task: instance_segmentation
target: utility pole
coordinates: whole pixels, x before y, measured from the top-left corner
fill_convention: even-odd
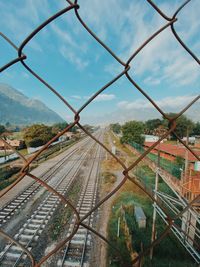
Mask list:
[[[117,236],[119,239],[120,231],[120,217],[118,217],[118,225],[117,232]]]
[[[186,182],[188,171],[188,149],[186,149],[185,156],[185,176],[184,174],[185,178],[184,176],[184,182]],[[189,130],[187,126],[187,132],[186,141],[186,145],[190,144],[189,143]]]
[[[154,197],[157,202],[157,195],[158,187],[159,175],[160,159],[160,144],[159,142],[158,151],[157,167],[156,171],[155,184]],[[153,212],[153,218],[152,229],[151,244],[156,238],[156,214],[157,216],[156,209],[156,205],[157,205],[155,201],[153,204],[154,207]],[[150,260],[152,260],[153,256],[153,246],[150,251]]]

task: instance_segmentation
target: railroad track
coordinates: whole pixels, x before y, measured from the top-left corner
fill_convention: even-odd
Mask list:
[[[29,200],[40,190],[42,186],[36,182],[34,180],[34,182],[17,195],[17,196],[3,207],[0,211],[0,227],[2,227],[10,220],[11,220],[18,210],[22,208],[27,202]],[[43,181],[48,182],[53,178],[56,173],[60,171],[63,167],[69,160],[80,148],[80,147],[84,147],[87,141],[88,141],[88,137],[86,140],[80,142],[80,146],[75,148],[66,155],[62,160],[58,162],[54,165],[48,170],[43,172],[40,176]]]
[[[64,249],[62,258],[58,260],[57,266],[62,267],[78,267],[89,266],[89,254],[91,246],[91,235],[89,231],[84,226],[79,226],[77,233],[73,237],[67,244],[66,248]],[[101,158],[102,151],[99,145],[95,156],[93,159],[92,166],[87,178],[87,182],[82,190],[79,200],[76,207],[80,215],[80,218],[83,218],[94,206],[96,201],[98,184],[99,170],[99,165],[100,161],[94,160],[97,158]],[[91,227],[93,226],[93,218],[94,214],[93,213],[87,217],[83,222],[87,225]],[[69,235],[74,231],[75,215],[70,225],[68,235]]]
[[[56,209],[60,202],[60,200],[57,196],[52,193],[48,193],[46,197],[19,231],[14,237],[17,241],[29,250],[31,250],[36,242],[39,238],[43,231],[45,227],[53,215]],[[67,172],[63,172],[63,175],[61,179],[56,179],[56,177],[50,181],[50,185],[56,189],[60,194],[65,195],[75,179],[76,176],[88,155],[88,153],[94,145],[94,142],[90,142],[89,147],[81,156],[81,160],[77,161],[76,166],[72,160],[71,165]],[[27,256],[21,248],[12,243],[10,243],[5,246],[4,250],[0,253],[0,266],[4,267],[11,266],[27,266],[23,265],[25,260],[26,260]]]

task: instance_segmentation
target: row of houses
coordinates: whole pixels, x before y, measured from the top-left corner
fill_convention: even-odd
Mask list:
[[[25,147],[25,143],[24,140],[14,140],[6,139],[6,142],[11,146],[18,150],[23,148]],[[67,132],[63,134],[59,139],[60,142],[72,139],[73,138],[78,135],[72,132]],[[4,142],[0,139],[0,150],[9,150],[9,146]]]

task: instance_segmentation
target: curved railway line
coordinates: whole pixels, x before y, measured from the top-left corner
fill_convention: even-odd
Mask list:
[[[99,151],[99,147],[93,142],[89,142],[86,139],[81,146],[84,147],[84,152],[80,152],[78,156],[79,160],[69,160],[69,158],[76,154],[81,147],[76,148],[67,155],[63,160],[56,164],[49,170],[48,174],[43,174],[43,179],[48,180],[48,184],[50,185],[60,193],[65,196],[69,189],[75,180],[75,178],[78,173],[91,150],[96,146]],[[60,200],[57,196],[52,193],[48,193],[40,204],[29,218],[15,235],[14,238],[21,244],[29,250],[31,250],[37,242],[45,227],[49,221],[52,217],[56,209],[60,202]],[[16,245],[12,243],[8,243],[4,248],[0,254],[0,266],[24,266],[27,256],[21,248]],[[38,191],[40,186],[36,185],[36,187],[34,187],[36,183],[33,183],[5,207],[3,208],[6,212],[6,207],[10,207],[14,210],[7,210],[11,215],[18,209],[22,208],[24,203],[28,201],[32,195],[33,195]],[[82,199],[86,196],[87,188],[89,188],[89,178],[87,178],[87,183],[83,187],[81,195]],[[93,172],[94,164],[92,162],[90,169],[90,174]],[[64,168],[65,163],[68,162],[68,169]],[[16,203],[18,205],[13,205],[12,203]],[[94,195],[94,193],[90,191],[90,193]],[[79,207],[80,215],[82,211],[81,211]],[[93,162],[95,162],[95,155]],[[19,204],[22,202],[23,204]],[[9,217],[10,216],[6,214]]]

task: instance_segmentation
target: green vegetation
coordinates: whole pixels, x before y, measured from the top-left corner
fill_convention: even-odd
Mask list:
[[[142,183],[144,187],[148,189],[149,188],[152,190],[154,190],[155,186],[155,172],[153,172],[147,165],[143,165],[141,166],[137,166],[133,171],[133,172]],[[166,184],[161,178],[159,178],[158,185],[159,190],[164,192],[170,195],[174,196],[174,194]]]
[[[193,130],[195,126],[194,122],[186,117],[185,115],[181,115],[176,121],[176,126],[175,133],[181,138],[182,138],[186,136],[188,131],[188,134],[192,134]],[[165,114],[170,118],[172,118],[176,116],[178,114],[174,113],[167,113],[169,114]],[[168,120],[164,119],[163,121],[163,125],[168,125]],[[175,139],[176,139],[176,136],[172,135],[172,138]]]
[[[180,158],[182,157],[177,157],[175,162],[173,162],[164,158],[160,157],[159,163],[161,168],[162,168],[168,172],[172,175],[179,179],[181,179],[181,169],[183,165],[184,159]],[[141,153],[145,152],[144,151],[144,147],[134,142],[131,142],[130,145],[134,147],[136,149]],[[158,162],[158,155],[152,154],[154,153],[149,153],[147,156],[148,158],[156,163]],[[177,161],[178,159],[178,163]]]
[[[130,181],[127,181],[115,196],[113,203],[112,212],[110,216],[108,228],[108,237],[113,246],[117,247],[121,252],[122,260],[119,256],[119,253],[110,247],[108,249],[108,266],[115,267],[128,266],[134,266],[131,262],[131,255],[130,250],[127,249],[127,238],[125,238],[124,230],[121,223],[120,225],[120,238],[117,237],[118,221],[119,216],[123,222],[123,219],[120,214],[121,206],[125,212],[125,217],[130,234],[131,232],[132,246],[133,250],[136,254],[141,252],[141,250],[145,250],[151,243],[152,220],[153,212],[153,208],[151,199],[146,194]],[[178,241],[174,235],[170,232],[154,249],[153,260],[150,262],[149,251],[146,255],[142,263],[142,267],[170,267],[174,266],[179,267],[196,267],[198,266]],[[133,171],[139,182],[147,189],[153,190],[155,186],[155,173],[142,161]],[[146,229],[139,229],[134,216],[134,206],[141,206],[143,209],[147,219]],[[161,218],[157,215],[156,224],[157,237],[159,237],[165,229],[166,225]],[[163,181],[160,177],[159,179],[158,186],[159,190],[168,194],[174,196],[173,192],[170,189]],[[182,163],[178,157],[176,160],[176,166]],[[139,150],[144,151],[143,147],[137,144]],[[163,163],[167,164],[172,163],[167,160]],[[172,215],[171,210],[168,214]],[[157,155],[150,154],[154,157]],[[153,159],[157,161],[157,157]]]
[[[58,239],[68,223],[73,213],[73,211],[67,204],[67,208],[63,203],[59,205],[61,206],[58,213],[56,213],[50,224],[49,229],[50,237],[52,241],[58,240]],[[82,179],[79,179],[75,181],[71,187],[67,196],[67,198],[70,202],[74,204],[76,202],[77,198],[78,195],[80,194],[82,182]]]
[[[56,134],[55,135],[59,132],[64,130],[69,124],[66,122],[62,122],[64,123],[57,123],[52,126],[52,133]],[[77,131],[77,127],[76,126],[72,126],[74,127],[70,128],[70,132],[76,133],[75,132]]]
[[[0,125],[0,135],[5,132],[6,132],[6,128],[2,125]]]
[[[181,138],[187,136],[187,130],[190,135],[200,135],[200,122],[195,123],[184,115],[181,115],[176,121],[176,127],[175,131],[177,135]],[[163,118],[164,119],[155,119],[147,120],[143,125],[143,131],[142,133],[153,135],[161,135],[165,133],[167,131],[169,122],[168,120]],[[176,117],[178,115],[175,113],[169,113],[165,115],[167,115],[169,119],[170,118]],[[121,126],[117,124],[111,124],[110,126],[113,131],[115,132],[114,128],[113,130],[113,125],[118,125],[119,128]],[[176,140],[176,136],[172,135],[172,139]],[[143,122],[139,122],[137,123],[141,123]]]
[[[194,126],[193,130],[193,134],[196,135],[200,135],[200,122],[197,122]]]
[[[102,175],[103,179],[103,183],[106,184],[114,184],[116,181],[116,177],[113,173],[107,172],[103,172]]]
[[[24,139],[27,145],[28,146],[33,147],[37,147],[45,144],[46,143],[56,135],[52,133],[52,127],[44,125],[45,124],[36,124],[29,127],[27,127],[24,131]]]
[[[4,189],[6,187],[11,184],[14,180],[13,178],[12,180],[12,177],[13,175],[18,173],[19,172],[21,168],[19,167],[14,167],[6,166],[8,167],[4,167],[0,169],[0,190]]]
[[[168,172],[172,175],[179,179],[181,179],[181,168],[183,165],[181,166],[176,163],[161,157],[160,160],[160,167],[162,168]],[[157,162],[158,162],[158,156],[154,154],[150,153],[149,153],[147,157],[151,159],[152,161]]]
[[[145,133],[148,134],[153,134],[154,130],[158,128],[158,127],[162,125],[162,120],[158,119],[150,119],[152,120],[147,120],[145,123]]]
[[[120,192],[113,203],[113,207],[111,216],[108,227],[109,237],[110,242],[116,247],[118,247],[125,262],[127,267],[132,266],[130,256],[127,249],[122,229],[120,228],[121,233],[119,239],[117,236],[117,228],[121,205],[125,211],[126,220],[132,237],[132,246],[134,251],[138,253],[141,251],[141,247],[144,250],[150,245],[151,241],[152,220],[152,216],[153,210],[152,203],[146,195],[141,191],[135,188],[135,186],[129,181],[125,186]],[[197,267],[193,260],[173,235],[174,234],[170,233],[154,248],[154,255],[152,261],[150,261],[148,253],[143,261],[143,267],[167,267],[171,266],[182,267]],[[142,207],[146,216],[147,220],[147,224],[146,229],[139,229],[134,217],[134,213],[133,211],[135,205]],[[109,266],[115,267],[119,267],[124,266],[115,250],[109,248],[108,253],[110,265]],[[158,237],[163,232],[166,226],[161,218],[157,217],[156,225],[157,235]]]
[[[113,132],[117,134],[119,134],[121,130],[121,125],[118,123],[114,123],[116,124],[111,124],[110,127]]]
[[[144,137],[142,135],[144,132],[144,124],[141,122],[135,121],[131,121],[126,123],[122,126],[122,136],[120,140],[122,143],[126,143],[135,142],[141,145],[144,143]]]

